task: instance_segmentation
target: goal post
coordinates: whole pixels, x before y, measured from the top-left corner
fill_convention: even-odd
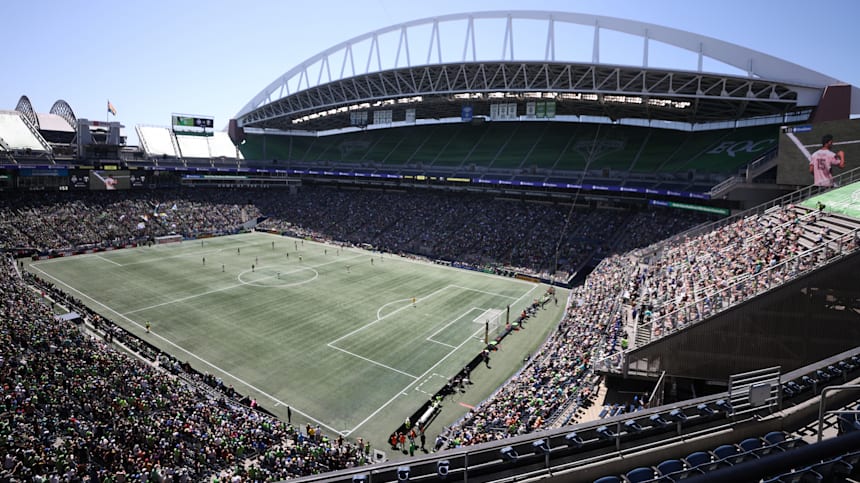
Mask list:
[[[486,343],[500,335],[505,323],[504,318],[505,310],[495,309],[488,309],[472,321],[475,323],[483,324],[485,328],[482,338]]]

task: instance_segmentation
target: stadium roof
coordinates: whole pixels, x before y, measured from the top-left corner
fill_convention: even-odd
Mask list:
[[[50,114],[36,113],[39,123],[39,129],[42,131],[75,132],[75,129],[70,125],[68,121],[61,116],[56,114]]]
[[[315,131],[341,128],[357,124],[352,112],[401,111],[415,107],[417,119],[460,117],[463,105],[473,106],[475,116],[487,115],[493,103],[518,103],[517,116],[523,116],[528,101],[555,101],[555,116],[598,116],[615,120],[628,118],[664,120],[695,124],[806,113],[817,105],[825,87],[843,82],[819,72],[735,44],[681,30],[626,19],[574,13],[537,11],[495,11],[447,15],[394,25],[347,40],[313,56],[275,79],[241,109],[236,116],[241,127]],[[641,50],[641,62],[631,65],[607,63],[601,59],[614,58],[601,48],[601,36],[621,34],[636,39]],[[660,65],[654,61],[667,46],[696,59],[694,68]],[[853,86],[851,112],[860,112],[860,90]]]
[[[26,95],[22,95],[19,100],[15,110],[20,113],[26,119],[37,129],[46,131],[69,132],[75,132],[76,118],[72,109],[66,101],[62,100],[57,100],[52,106],[49,113],[37,113],[33,107],[31,102]]]

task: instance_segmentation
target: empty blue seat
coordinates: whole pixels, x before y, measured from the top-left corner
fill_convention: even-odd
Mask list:
[[[649,467],[640,467],[634,469],[630,471],[625,475],[627,480],[631,483],[639,483],[644,482],[655,479],[654,471]]]
[[[688,468],[694,472],[708,472],[716,470],[723,467],[729,466],[727,463],[719,461],[713,461],[711,454],[704,452],[696,452],[687,456],[684,460]]]
[[[752,453],[759,457],[782,451],[784,449],[775,444],[770,443],[764,439],[760,438],[749,438],[742,441],[739,445],[742,451]]]
[[[774,431],[766,434],[764,437],[765,442],[772,445],[781,443],[786,440],[786,433],[779,431]]]
[[[736,446],[732,445],[722,445],[713,450],[713,453],[716,459],[724,460],[735,456],[739,455],[739,450]]]
[[[657,465],[657,475],[661,481],[670,481],[681,480],[689,477],[693,475],[700,475],[704,472],[695,468],[689,468],[685,466],[683,461],[679,460],[667,460]]]
[[[740,447],[733,445],[721,445],[714,450],[715,459],[730,464],[737,464],[747,460],[757,458],[756,454],[741,451]]]
[[[622,483],[622,479],[620,478],[621,477],[609,475],[611,476],[606,476],[602,477],[597,480],[594,481],[594,483]]]
[[[685,459],[686,462],[689,467],[698,467],[712,462],[712,457],[708,453],[702,452],[696,452],[687,456]]]
[[[747,438],[738,445],[742,451],[749,452],[760,450],[764,445],[762,440],[758,438]]]
[[[679,477],[681,473],[686,472],[686,469],[682,461],[676,459],[672,459],[661,462],[657,467],[657,472],[658,476],[666,476],[674,474],[678,474]]]

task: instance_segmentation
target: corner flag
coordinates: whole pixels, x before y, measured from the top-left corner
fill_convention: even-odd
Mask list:
[[[107,105],[107,109],[112,115],[116,116],[117,114],[116,108],[114,107],[112,103],[108,100]]]

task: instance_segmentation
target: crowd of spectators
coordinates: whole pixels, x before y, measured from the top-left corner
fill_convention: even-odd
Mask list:
[[[569,407],[589,404],[596,393],[599,378],[595,377],[592,361],[595,354],[615,352],[624,336],[624,329],[622,308],[624,288],[629,285],[629,268],[633,260],[629,255],[608,257],[590,274],[584,283],[571,291],[565,315],[561,323],[523,370],[493,395],[468,413],[459,423],[448,428],[443,435],[449,446],[470,445],[509,437],[543,429]]]
[[[113,192],[60,192],[16,193],[4,197],[1,201],[3,208],[0,212],[0,249],[28,248],[43,252],[123,245],[147,240],[159,235],[176,234],[192,237],[207,234],[225,233],[237,230],[244,222],[255,219],[261,214],[241,192],[227,191],[157,190]]]
[[[292,196],[281,190],[150,190],[115,192],[62,192],[18,193],[0,200],[4,208],[0,214],[0,248],[32,248],[42,252],[113,246],[142,242],[161,235],[176,234],[188,237],[235,232],[245,223],[266,215],[267,219],[260,227],[305,236],[353,244],[368,244],[388,252],[419,255],[479,267],[508,269],[548,278],[567,279],[583,267],[619,250],[653,243],[663,236],[707,220],[703,215],[678,216],[674,212],[654,211],[632,214],[628,211],[570,209],[569,205],[498,198],[479,194],[340,189],[307,184]]]
[[[367,448],[338,438],[330,440],[318,430],[303,435],[302,430],[191,383],[143,360],[114,349],[113,343],[71,322],[56,320],[49,305],[40,300],[38,294],[26,286],[16,272],[13,259],[0,258],[0,393],[0,451],[5,455],[0,481],[200,481],[214,479],[237,481],[268,481],[317,473],[363,464]]]
[[[443,434],[449,446],[474,444],[539,430],[550,421],[556,422],[562,414],[571,414],[595,393],[595,379],[591,378],[599,357],[601,365],[617,363],[617,356],[628,344],[625,320],[631,318],[658,337],[747,299],[763,290],[778,285],[843,250],[855,250],[858,242],[856,237],[845,237],[838,243],[831,242],[840,235],[820,222],[828,215],[792,206],[779,206],[759,215],[752,215],[695,236],[686,236],[664,246],[645,263],[645,254],[632,252],[607,258],[590,274],[584,283],[572,290],[566,314],[559,327],[549,338],[540,351],[520,373]]]
[[[638,322],[645,324],[655,339],[748,298],[757,293],[780,284],[839,251],[827,243],[841,235],[829,229],[824,219],[828,215],[820,211],[812,211],[788,205],[776,207],[765,213],[746,217],[696,237],[682,239],[666,247],[661,256],[647,266],[640,266],[631,291],[631,300]],[[856,241],[849,237],[840,250],[852,250]]]
[[[171,481],[196,481],[213,475],[254,480],[280,479],[362,464],[368,455],[362,445],[305,432],[179,379],[174,364],[165,371],[113,350],[112,341],[92,337],[53,319],[49,308],[39,302],[4,262],[2,270],[2,358],[0,365],[4,402],[2,427],[3,449],[10,457],[7,473],[21,480],[117,481],[149,475]],[[571,273],[584,263],[623,247],[643,246],[668,231],[689,227],[703,220],[692,216],[679,221],[675,213],[571,210],[569,206],[494,198],[473,194],[332,189],[308,185],[292,196],[280,191],[198,190],[23,195],[1,200],[0,242],[5,249],[29,247],[44,251],[126,244],[173,232],[187,236],[231,232],[248,220],[265,215],[269,228],[353,244],[369,244],[390,252],[411,253],[482,266],[515,267],[528,273],[551,275],[556,268]],[[596,384],[591,361],[595,354],[613,353],[625,335],[620,306],[632,287],[629,254],[607,257],[570,296],[565,319],[525,370],[444,435],[455,444],[471,444],[541,429],[569,407],[589,402]],[[111,335],[110,322],[90,312],[91,323]],[[661,230],[629,229],[650,226]]]
[[[365,243],[388,252],[418,255],[480,267],[504,268],[546,278],[555,277],[566,280],[584,266],[617,251],[616,245],[623,244],[625,249],[648,245],[663,238],[665,233],[673,234],[710,219],[705,215],[694,213],[679,216],[674,212],[659,210],[636,214],[623,210],[570,209],[570,205],[508,199],[473,193],[445,192],[411,192],[372,190],[347,190],[321,186],[303,186],[297,195],[286,198],[256,198],[260,210],[269,217],[261,226],[279,231],[356,244]],[[628,229],[632,222],[636,227],[651,225],[650,229]]]

